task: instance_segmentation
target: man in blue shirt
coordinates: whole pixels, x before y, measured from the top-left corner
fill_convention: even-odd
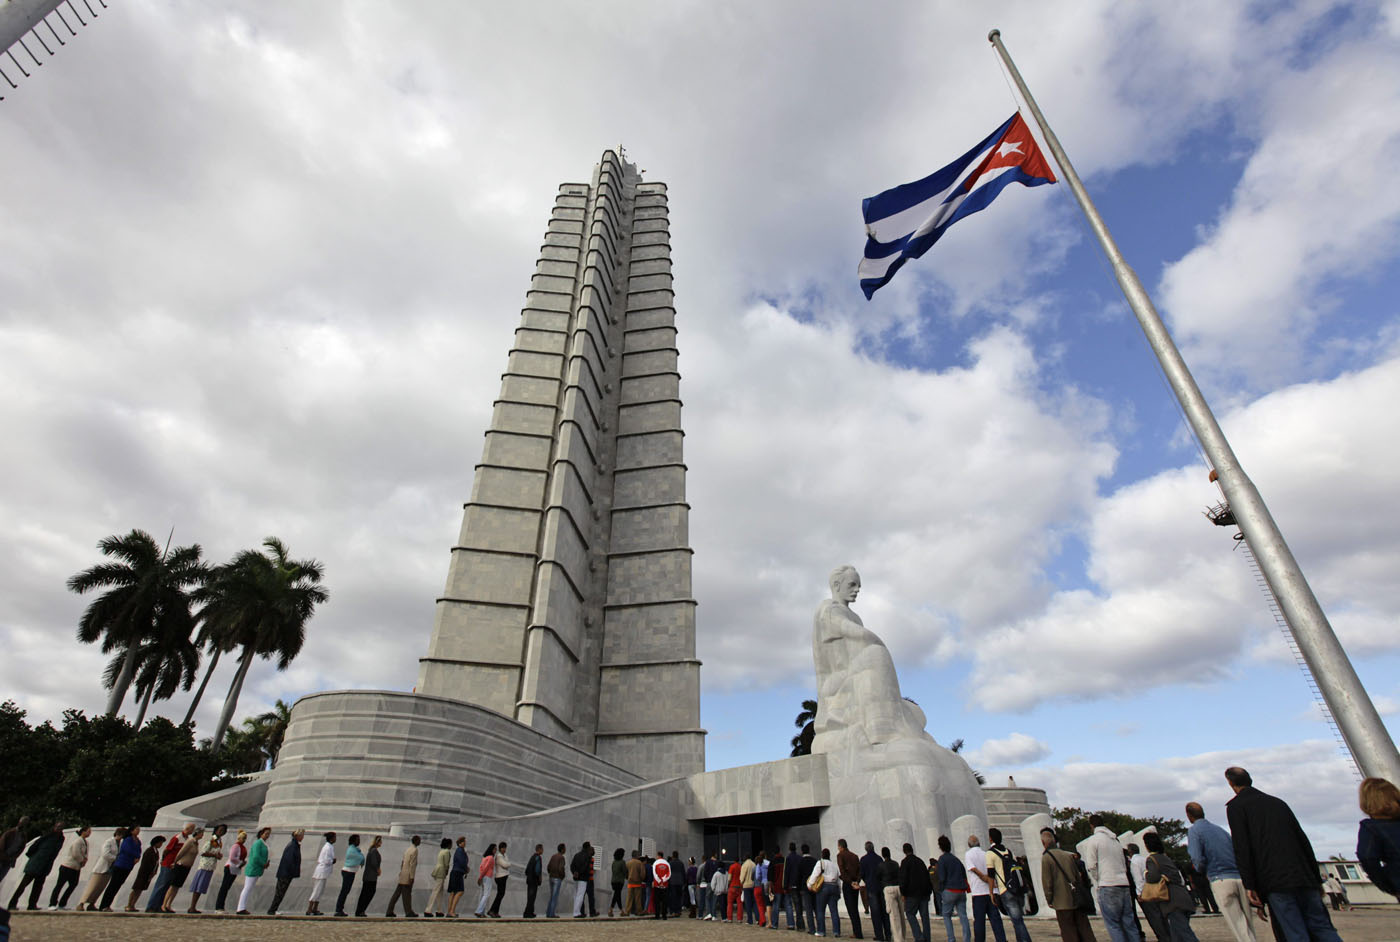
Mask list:
[[[1187,833],[1188,852],[1194,866],[1206,875],[1227,926],[1237,942],[1256,942],[1253,918],[1246,891],[1236,863],[1231,835],[1225,829],[1206,820],[1202,806],[1195,801],[1185,805],[1186,816],[1191,823]]]

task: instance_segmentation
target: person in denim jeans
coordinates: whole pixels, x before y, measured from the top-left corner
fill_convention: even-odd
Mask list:
[[[1113,832],[1105,826],[1101,816],[1093,813],[1088,821],[1094,832],[1078,845],[1084,864],[1091,879],[1098,888],[1100,914],[1112,942],[1142,942],[1135,917],[1135,902],[1129,887],[1128,870],[1122,848]]]
[[[565,855],[566,845],[561,843],[557,846],[557,850],[548,863],[546,869],[550,884],[550,894],[546,912],[546,918],[558,918],[557,907],[561,888],[565,873],[566,862]]]
[[[832,859],[829,848],[822,848],[821,857],[807,882],[809,889],[819,873],[822,880],[821,886],[815,891],[814,906],[816,929],[814,934],[818,937],[826,936],[825,915],[829,911],[831,918],[833,936],[840,936],[840,921],[837,907],[840,896],[841,882],[838,867]]]
[[[993,877],[992,896],[993,906],[1000,904],[1012,924],[1016,942],[1033,942],[1024,923],[1025,895],[1020,892],[1012,892],[1009,888],[1012,867],[1016,864],[1015,859],[1002,842],[1002,835],[999,829],[993,827],[988,829],[990,845],[987,850],[988,871]]]
[[[923,860],[915,855],[911,844],[905,843],[902,848],[905,855],[900,864],[899,873],[899,889],[904,901],[904,908],[914,942],[930,942],[929,902],[932,892],[932,881]]]
[[[941,912],[944,922],[947,942],[956,942],[954,935],[953,918],[955,912],[961,922],[963,942],[971,942],[971,932],[967,914],[967,903],[969,887],[963,862],[951,852],[951,840],[946,836],[939,836],[938,843],[941,853],[936,866],[937,883],[941,888]]]

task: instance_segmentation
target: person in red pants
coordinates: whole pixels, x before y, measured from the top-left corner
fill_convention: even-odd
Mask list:
[[[729,866],[729,913],[731,922],[736,923],[742,921],[742,912],[741,897],[742,893],[741,878],[741,863],[737,860]]]

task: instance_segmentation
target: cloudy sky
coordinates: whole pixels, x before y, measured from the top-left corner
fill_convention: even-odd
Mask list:
[[[1223,819],[1223,767],[1238,762],[1299,810],[1322,852],[1354,847],[1355,786],[1239,550],[1201,515],[1220,495],[1065,186],[1011,189],[866,303],[854,275],[863,240],[860,199],[943,166],[1002,122],[1015,106],[984,34],[997,25],[1133,265],[1144,279],[1392,729],[1400,706],[1400,482],[1399,194],[1389,168],[1400,137],[1400,5],[1325,3],[886,3],[741,2],[461,4],[114,0],[106,13],[0,104],[0,418],[9,448],[0,472],[0,690],[41,719],[103,705],[100,653],[73,640],[82,605],[63,580],[96,561],[99,537],[140,527],[221,560],[273,533],[325,564],[331,594],[292,669],[254,668],[239,714],[324,688],[411,688],[556,185],[587,179],[602,149],[619,144],[670,192],[708,763],[715,768],[784,756],[800,701],[814,691],[809,621],[833,565],[854,562],[866,582],[857,610],[888,642],[937,740],[964,738],[976,768],[1049,790],[1052,803],[1176,816],[1193,797]],[[231,665],[197,716],[211,727]],[[159,710],[183,716],[185,694]]]

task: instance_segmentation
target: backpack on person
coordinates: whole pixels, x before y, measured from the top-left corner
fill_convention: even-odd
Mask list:
[[[1003,892],[1022,897],[1026,894],[1028,887],[1024,869],[1020,863],[1011,854],[995,849],[991,849],[1002,865],[1004,887]]]

